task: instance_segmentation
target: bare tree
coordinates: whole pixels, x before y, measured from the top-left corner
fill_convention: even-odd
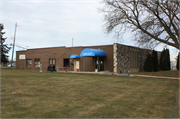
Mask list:
[[[114,37],[118,39],[124,34],[127,29],[131,30],[134,35],[134,39],[140,46],[145,47],[149,46],[151,48],[158,45],[158,44],[163,43],[174,47],[178,49],[179,49],[179,34],[178,30],[180,30],[180,19],[178,15],[180,15],[180,11],[177,10],[179,10],[180,2],[179,0],[103,0],[102,3],[103,5],[104,3],[104,7],[100,9],[103,14],[104,12],[105,29],[105,33],[107,34],[114,33]]]

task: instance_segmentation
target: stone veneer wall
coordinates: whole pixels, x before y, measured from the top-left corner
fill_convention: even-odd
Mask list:
[[[117,73],[117,43],[114,43],[113,46],[113,69],[114,73]]]
[[[152,51],[147,49],[143,49],[127,46],[122,45],[115,43],[113,45],[113,59],[114,69],[114,73],[121,73],[136,72],[136,71],[137,70],[138,71],[144,71],[143,68],[144,63],[147,57],[147,54],[150,53],[151,55]],[[138,65],[139,63],[139,68],[136,68],[136,70],[135,70],[132,70],[132,68],[130,68],[130,49],[137,49],[138,51],[139,60],[138,63],[139,61]],[[159,55],[158,58],[159,60]]]
[[[117,73],[126,73],[130,72],[130,50],[128,46],[125,46],[118,44],[115,43],[113,47],[114,55],[113,54],[114,58],[114,72]]]

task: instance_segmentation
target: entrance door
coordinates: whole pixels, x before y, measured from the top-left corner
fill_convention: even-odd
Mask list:
[[[98,71],[104,71],[104,57],[95,57],[95,69],[98,69]]]
[[[77,59],[76,64],[76,69],[79,69],[79,61]]]
[[[100,59],[100,71],[104,71],[104,59],[102,59],[104,58]]]
[[[76,71],[76,69],[79,70],[79,59],[74,59],[74,71]]]

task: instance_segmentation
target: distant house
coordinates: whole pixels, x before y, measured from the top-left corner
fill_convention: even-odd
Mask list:
[[[29,49],[22,51],[17,51],[16,54],[16,68],[19,69],[40,69],[40,64],[42,64],[42,69],[46,71],[48,66],[55,66],[55,68],[58,66],[62,67],[66,67],[67,70],[72,71],[94,71],[98,69],[98,71],[107,71],[117,73],[123,73],[136,72],[143,71],[143,66],[148,53],[151,53],[152,51],[147,49],[143,49],[136,47],[124,45],[116,43],[112,45],[88,46],[72,47],[57,47],[45,48]]]
[[[173,58],[175,57],[170,56],[170,64],[171,70],[176,70],[177,59]]]

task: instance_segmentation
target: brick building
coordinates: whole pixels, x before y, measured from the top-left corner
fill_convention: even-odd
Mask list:
[[[148,53],[151,53],[151,50],[143,49],[131,46],[122,45],[122,44],[115,43],[112,45],[90,46],[72,47],[59,47],[45,48],[29,49],[22,51],[17,51],[16,54],[16,68],[19,69],[35,69],[39,70],[40,68],[40,64],[42,64],[42,67],[44,71],[46,71],[48,66],[55,66],[66,67],[66,69],[70,71],[74,71],[78,69],[80,71],[95,71],[95,69],[98,69],[98,71],[107,71],[117,73],[121,73],[136,72],[143,71],[143,66]]]

